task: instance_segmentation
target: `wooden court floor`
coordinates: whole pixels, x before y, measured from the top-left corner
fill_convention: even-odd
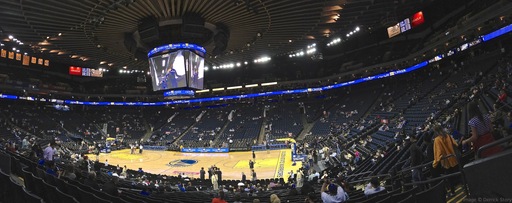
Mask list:
[[[240,180],[242,171],[246,174],[248,180],[250,176],[249,160],[252,159],[252,152],[209,153],[188,153],[165,151],[156,151],[144,150],[142,154],[130,154],[130,149],[126,149],[112,152],[108,154],[102,153],[99,157],[100,162],[104,163],[107,159],[110,165],[118,165],[122,168],[125,164],[129,169],[136,170],[140,167],[146,172],[176,176],[180,173],[185,173],[188,177],[199,178],[200,167],[204,167],[206,172],[209,166],[216,165],[222,172],[222,179]],[[255,152],[256,156],[255,164],[254,168],[258,179],[275,178],[288,178],[290,170],[296,170],[301,167],[301,163],[297,162],[296,166],[292,166],[291,153],[289,148],[284,150],[260,151]],[[93,154],[88,157],[95,157]]]

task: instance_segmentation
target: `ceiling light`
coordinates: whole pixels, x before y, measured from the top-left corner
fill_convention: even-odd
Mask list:
[[[62,36],[62,33],[58,33],[58,36]]]
[[[123,70],[119,70],[119,73],[123,73]]]
[[[246,61],[243,63],[246,65],[249,63]]]
[[[277,85],[277,82],[269,82],[267,83],[262,83],[261,86],[268,86],[273,85]]]
[[[290,44],[292,41],[291,39],[287,41],[289,41]]]
[[[51,37],[47,36],[46,39],[49,39]]]
[[[14,37],[11,35],[9,35],[8,38],[12,40]]]
[[[14,51],[16,51],[16,48],[14,47],[11,49]]]
[[[209,89],[206,89],[202,90],[197,90],[194,92],[198,93],[209,92]]]
[[[355,30],[358,31],[361,29],[358,27],[357,26]]]
[[[123,66],[123,69],[127,69],[127,66]]]
[[[0,43],[0,46],[6,46],[2,43]]]
[[[24,55],[27,55],[27,52],[25,52]]]
[[[245,85],[246,88],[252,87],[256,87],[259,85],[257,84],[248,84],[250,85]]]
[[[232,86],[230,87],[225,88],[228,90],[239,89],[243,88],[241,87],[243,86]]]
[[[15,51],[19,53],[20,51],[21,50],[17,50]]]

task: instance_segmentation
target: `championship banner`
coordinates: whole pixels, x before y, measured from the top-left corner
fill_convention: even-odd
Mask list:
[[[1,56],[2,58],[6,58],[7,56],[7,51],[3,49],[1,51]]]
[[[22,59],[22,54],[21,53],[17,53],[16,55],[16,59],[17,61],[21,61]]]
[[[24,55],[23,58],[22,65],[29,66],[30,62],[30,56]]]
[[[49,66],[49,60],[44,60],[44,66]]]
[[[9,52],[8,55],[9,60],[10,59],[14,59],[14,52]]]
[[[38,60],[38,65],[43,65],[43,60],[44,59],[40,58]]]
[[[31,62],[32,64],[36,64],[37,62],[37,58],[35,57],[31,57]]]

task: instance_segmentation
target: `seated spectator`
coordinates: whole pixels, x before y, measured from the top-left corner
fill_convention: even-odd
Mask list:
[[[344,202],[348,200],[348,194],[344,191],[342,187],[335,184],[330,183],[330,181],[326,178],[325,177],[321,190],[321,197],[323,202],[326,203],[339,203]]]
[[[89,172],[87,179],[84,180],[83,184],[92,188],[98,190],[100,189],[98,183],[96,181],[96,176],[95,172]]]
[[[270,203],[281,203],[280,199],[279,198],[276,194],[272,194],[270,197]]]
[[[59,172],[57,167],[55,166],[54,162],[48,162],[48,169],[47,167],[46,173],[47,173],[56,177],[60,176],[59,175]]]
[[[364,194],[367,196],[385,191],[385,188],[381,186],[377,178],[375,177],[371,179],[369,184],[366,187],[364,191]]]
[[[225,196],[224,191],[220,190],[218,194],[218,197],[216,197],[212,199],[212,203],[227,203],[226,199],[225,201]]]
[[[236,194],[234,198],[235,201],[232,203],[242,203],[240,194]]]
[[[145,189],[144,187],[140,193],[142,196],[146,196],[146,197],[150,196],[150,194],[149,190],[145,187]]]
[[[114,196],[118,196],[119,194],[119,193],[118,189],[116,185],[117,179],[117,177],[112,177],[111,179],[104,184],[103,185],[101,190],[106,193]]]

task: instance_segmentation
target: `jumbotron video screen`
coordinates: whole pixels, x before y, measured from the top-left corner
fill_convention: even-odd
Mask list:
[[[204,75],[204,58],[190,50],[176,50],[176,51],[156,56],[149,58],[149,64],[152,81],[153,90],[155,91],[182,88],[203,89]]]

